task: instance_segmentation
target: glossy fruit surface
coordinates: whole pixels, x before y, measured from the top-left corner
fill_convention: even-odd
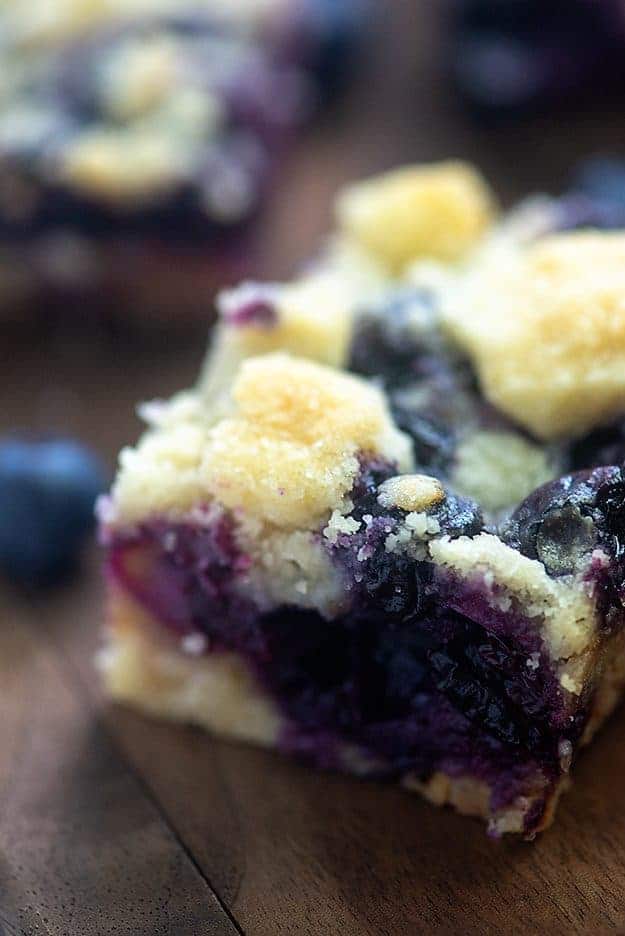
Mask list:
[[[36,439],[9,435],[0,440],[0,570],[13,581],[24,584],[50,584],[70,572],[77,560],[79,550],[94,525],[94,505],[96,497],[106,486],[106,474],[100,461],[90,449],[73,440],[58,438]]]

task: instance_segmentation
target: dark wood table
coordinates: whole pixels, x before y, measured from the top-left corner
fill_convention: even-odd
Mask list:
[[[625,933],[625,715],[617,714],[577,765],[575,790],[564,798],[556,825],[534,844],[488,841],[480,824],[433,808],[394,788],[310,772],[268,753],[216,741],[195,730],[158,723],[106,703],[92,664],[104,611],[95,547],[78,581],[51,594],[30,596],[0,588],[0,934],[155,936],[193,934],[404,936],[423,933]],[[290,273],[329,228],[331,195],[344,180],[403,161],[458,156],[474,159],[487,171],[506,203],[531,187],[559,187],[577,156],[618,146],[625,126],[618,114],[570,115],[496,129],[476,128],[459,111],[441,75],[436,3],[397,0],[384,6],[377,46],[365,73],[339,111],[310,130],[282,174],[280,188],[264,223],[260,272],[275,278]],[[167,394],[193,381],[203,350],[197,342],[149,341],[49,334],[1,342],[0,422],[6,427],[59,428],[91,442],[112,461],[120,445],[135,439],[139,426],[132,409],[136,400]]]

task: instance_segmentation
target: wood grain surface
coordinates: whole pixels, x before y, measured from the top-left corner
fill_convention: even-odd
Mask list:
[[[168,726],[106,704],[92,665],[102,618],[102,589],[94,547],[77,581],[48,595],[23,595],[0,586],[0,936],[107,936],[242,934],[253,936],[411,936],[423,934],[625,933],[625,713],[617,714],[577,765],[574,790],[564,798],[556,825],[534,844],[488,841],[481,824],[433,808],[396,789],[308,771],[268,753],[215,741],[195,730]],[[439,3],[397,0],[384,6],[375,49],[365,71],[340,109],[308,132],[285,169],[262,231],[263,251],[256,274],[286,276],[309,254],[330,225],[332,192],[345,180],[407,160],[465,156],[481,164],[506,202],[532,188],[560,188],[573,161],[595,150],[614,150],[623,139],[624,121],[614,114],[570,115],[492,129],[475,127],[459,111],[441,75]],[[113,463],[117,449],[137,436],[136,400],[166,395],[192,381],[202,356],[201,342],[141,341],[63,332],[1,340],[0,421],[3,427],[57,428],[92,442]]]

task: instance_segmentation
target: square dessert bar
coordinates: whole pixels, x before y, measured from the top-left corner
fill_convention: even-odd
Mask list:
[[[291,753],[312,765],[397,781],[434,801],[486,819],[492,835],[514,832],[532,837],[549,823],[577,753],[616,705],[625,682],[625,470],[625,236],[617,231],[575,230],[567,206],[550,199],[532,200],[501,219],[485,182],[469,167],[453,163],[404,169],[355,186],[337,200],[337,233],[319,262],[292,284],[246,284],[220,297],[220,322],[204,372],[195,389],[141,410],[150,427],[136,447],[123,450],[113,492],[99,504],[109,592],[109,618],[101,664],[110,696],[150,712]]]
[[[5,82],[0,100],[0,261],[3,271],[0,317],[19,317],[39,305],[44,317],[72,315],[133,316],[163,323],[208,322],[215,284],[239,275],[253,241],[253,225],[269,189],[277,159],[308,108],[308,78],[277,38],[277,27],[293,19],[292,4],[270,0],[254,4],[142,2],[113,3],[103,0],[85,5],[68,0],[25,3],[12,1],[0,10],[0,47]]]

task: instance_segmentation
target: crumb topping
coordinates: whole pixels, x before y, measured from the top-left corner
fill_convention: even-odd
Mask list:
[[[171,189],[190,169],[188,155],[169,137],[148,132],[140,134],[123,129],[101,128],[82,134],[64,153],[58,172],[62,179],[90,196],[112,202],[123,201],[138,203],[153,197],[155,191]]]
[[[234,325],[246,356],[265,354],[278,349],[335,366],[342,366],[350,331],[352,307],[351,295],[342,282],[329,271],[324,270],[307,275],[289,284],[275,284],[271,287],[270,300],[275,311],[275,319],[268,325],[252,321],[246,326]],[[248,300],[254,289],[260,291],[264,288],[258,284],[244,284],[244,286],[222,294],[219,299],[220,310],[231,309],[238,303]]]
[[[554,466],[548,452],[544,447],[535,444],[517,433],[484,430],[470,433],[457,447],[451,481],[455,490],[478,501],[485,510],[495,512],[519,503],[531,492],[554,476]]]
[[[434,540],[429,545],[430,555],[436,563],[463,578],[482,574],[486,584],[492,584],[492,605],[506,611],[511,608],[513,598],[519,601],[525,615],[536,618],[553,659],[565,659],[585,651],[594,637],[596,622],[594,602],[582,582],[572,582],[570,577],[555,579],[549,576],[541,562],[528,558],[505,544],[494,534],[482,533],[472,538],[464,536],[453,540],[445,536]]]
[[[427,543],[441,532],[440,521],[435,517],[430,516],[424,511],[413,511],[408,513],[395,532],[389,533],[385,540],[385,551],[391,553],[405,553],[414,559],[423,560],[428,558]]]
[[[382,394],[374,387],[358,379],[281,353],[245,361],[232,390],[238,409],[237,414],[218,423],[211,432],[210,444],[203,460],[203,468],[209,489],[228,508],[241,508],[280,526],[308,528],[318,524],[327,513],[341,507],[359,469],[358,452],[376,452],[403,467],[409,464],[409,441],[393,426]]]
[[[390,478],[379,487],[378,502],[382,507],[389,509],[396,507],[409,512],[420,511],[425,511],[444,500],[445,494],[443,487],[437,479],[427,475],[419,474],[411,474]]]
[[[359,531],[363,523],[350,516],[346,516],[337,510],[334,510],[327,525],[323,531],[323,536],[327,539],[330,544],[336,544],[341,536],[351,535]]]
[[[411,262],[423,256],[452,262],[461,258],[483,235],[491,223],[495,213],[494,200],[486,183],[476,170],[464,163],[451,161],[432,165],[407,166],[348,187],[338,198],[336,212],[339,228],[363,246],[395,273],[399,273]]]
[[[122,121],[139,117],[162,105],[175,89],[178,52],[176,45],[170,36],[158,35],[140,39],[128,39],[120,44],[109,56],[105,66],[104,94],[108,111]]]
[[[325,616],[332,617],[339,612],[346,601],[346,594],[342,577],[328,550],[324,549],[317,534],[300,530],[288,531],[263,528],[261,536],[253,527],[252,523],[243,521],[240,530],[240,543],[252,561],[245,582],[241,586],[253,599],[258,607],[268,609],[281,605],[289,605],[315,609]]]
[[[361,302],[370,301],[381,294],[388,281],[381,268],[359,249],[337,240],[315,267],[292,282],[263,284],[248,282],[220,294],[217,305],[220,318],[213,343],[200,379],[202,394],[213,399],[230,384],[241,362],[246,358],[280,350],[336,367],[345,365],[351,339],[354,311]],[[239,314],[253,302],[260,302],[271,308],[271,316],[260,317]]]
[[[555,235],[503,256],[497,252],[494,262],[485,262],[462,278],[446,303],[446,317],[452,332],[470,354],[477,369],[483,391],[491,402],[543,440],[579,434],[625,411],[625,233],[589,232]]]
[[[165,15],[179,12],[180,6],[179,0],[56,0],[52,3],[47,0],[31,0],[27,3],[12,1],[7,4],[7,18],[13,34],[24,43],[48,43],[66,40],[87,30],[111,23],[130,20],[148,15]],[[238,0],[234,3],[229,0],[197,0],[192,6],[199,11],[205,10],[221,20],[252,25],[267,17],[281,6],[284,0]]]
[[[195,504],[214,498],[225,506],[283,528],[316,529],[335,509],[344,512],[347,497],[359,469],[358,454],[364,451],[378,454],[403,470],[411,469],[410,440],[393,425],[382,393],[370,383],[317,364],[278,353],[244,361],[233,386],[231,412],[214,423],[196,396],[185,394],[174,404],[178,418],[170,422],[167,408],[156,417],[162,426],[147,433],[137,448],[122,451],[119,474],[113,491],[119,522],[129,522],[160,511],[185,512]]]

